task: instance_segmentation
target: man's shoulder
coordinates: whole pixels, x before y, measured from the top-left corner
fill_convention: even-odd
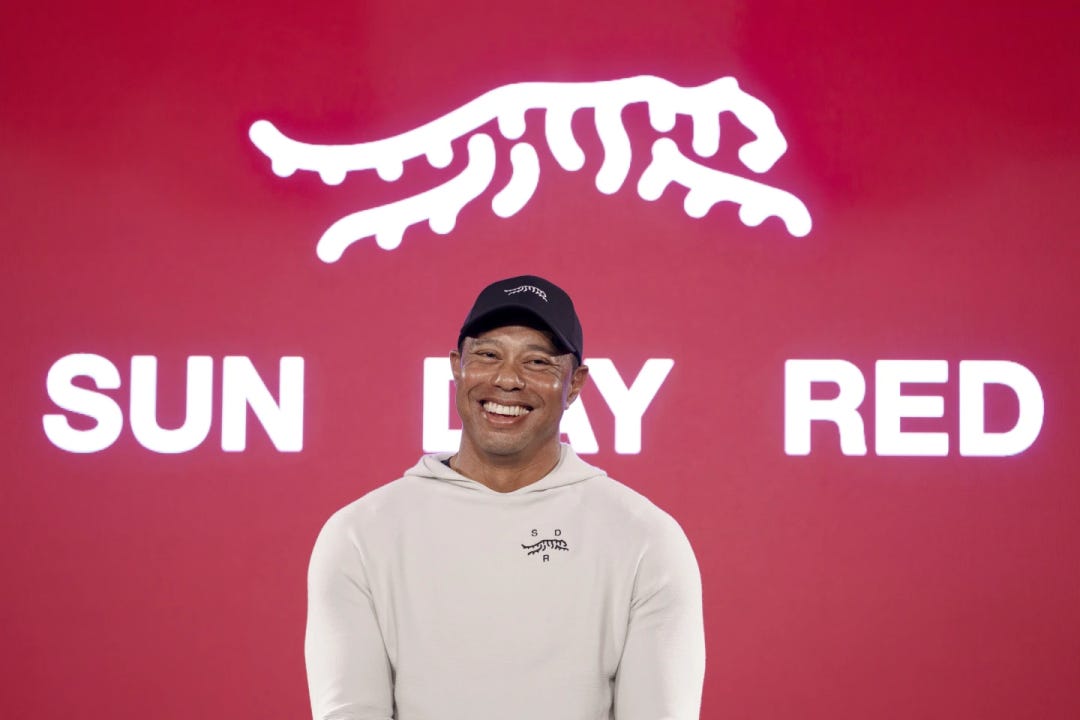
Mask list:
[[[694,553],[686,534],[674,517],[636,490],[607,476],[591,480],[590,496],[586,499],[589,509],[590,524],[606,537],[613,541],[624,551],[640,559],[649,558],[648,568],[676,567],[697,568]]]
[[[423,495],[421,487],[423,480],[413,476],[405,475],[373,489],[342,507],[331,516],[331,521],[348,523],[371,520],[417,501]]]
[[[638,532],[669,532],[673,530],[681,533],[678,523],[672,516],[638,491],[611,477],[606,475],[590,479],[587,490],[593,494],[597,511],[605,515],[611,521],[625,523]]]

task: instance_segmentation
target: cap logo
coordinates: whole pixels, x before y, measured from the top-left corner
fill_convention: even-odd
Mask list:
[[[535,294],[545,302],[549,302],[545,292],[539,288],[533,285],[522,285],[515,288],[509,289],[504,289],[504,293],[508,295],[514,295],[523,292],[531,292]]]

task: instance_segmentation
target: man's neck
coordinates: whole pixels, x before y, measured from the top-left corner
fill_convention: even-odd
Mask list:
[[[450,467],[461,475],[478,482],[497,492],[506,493],[514,491],[536,482],[548,474],[558,463],[561,456],[560,446],[557,442],[526,459],[519,458],[489,457],[474,451],[464,443],[458,453],[450,458]]]

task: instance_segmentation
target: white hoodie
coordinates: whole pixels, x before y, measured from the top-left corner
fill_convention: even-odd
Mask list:
[[[509,493],[499,493],[452,470],[442,462],[450,453],[426,455],[400,479],[369,493],[333,515],[321,531],[311,558],[305,655],[314,717],[318,720],[684,720],[698,718],[704,670],[704,646],[700,576],[691,547],[677,522],[642,496],[589,465],[564,444],[559,464],[540,481]]]

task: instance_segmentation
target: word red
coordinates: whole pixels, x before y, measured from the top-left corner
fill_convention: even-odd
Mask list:
[[[958,443],[960,456],[1002,457],[1021,453],[1032,445],[1041,431],[1044,413],[1044,398],[1039,382],[1030,370],[1014,361],[959,361],[959,422]],[[856,457],[867,453],[866,433],[860,408],[866,395],[866,380],[856,364],[840,359],[792,359],[785,362],[784,412],[784,448],[787,455],[808,455],[811,451],[811,423],[830,422],[838,428],[841,453]],[[949,454],[950,438],[947,432],[901,431],[901,420],[905,418],[940,418],[944,416],[945,397],[934,394],[902,394],[903,383],[939,384],[949,381],[949,363],[944,360],[878,360],[874,369],[875,396],[874,405],[875,430],[874,449],[877,456],[945,456]],[[986,431],[985,387],[992,384],[1005,386],[1014,393],[1019,405],[1019,415],[1012,429],[999,432]],[[814,383],[828,383],[839,387],[839,393],[832,399],[812,399],[811,390]]]

